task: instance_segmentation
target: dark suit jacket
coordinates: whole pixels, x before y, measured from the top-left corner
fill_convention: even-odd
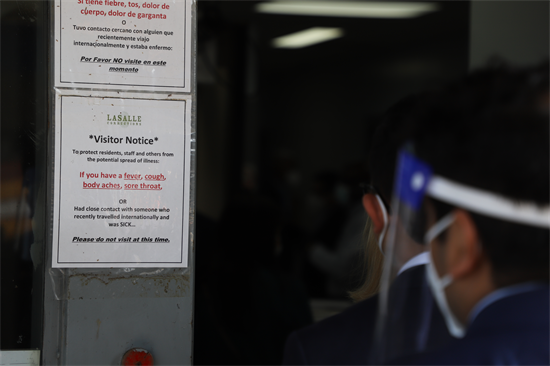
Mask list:
[[[379,361],[372,359],[373,340],[379,297],[375,296],[350,307],[339,314],[292,333],[286,341],[283,365],[361,365]],[[390,289],[390,312],[397,315],[388,320],[398,327],[397,334],[391,334],[386,345],[394,357],[416,352],[418,348],[431,349],[451,340],[442,317],[435,304],[427,285],[425,277],[425,266],[421,265],[407,270],[397,277]]]
[[[549,299],[550,295],[548,286],[538,290],[514,295],[501,299],[491,304],[480,312],[469,327],[464,338],[454,340],[445,347],[434,352],[398,360],[394,363],[421,365],[548,365],[550,361],[550,323],[549,318],[550,306]]]

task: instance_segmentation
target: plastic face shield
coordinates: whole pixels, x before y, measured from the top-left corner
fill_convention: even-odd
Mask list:
[[[371,355],[373,364],[382,364],[398,358],[426,350],[429,334],[429,325],[431,321],[433,302],[426,282],[422,264],[427,262],[428,246],[423,243],[427,225],[427,216],[424,200],[426,190],[432,176],[432,170],[430,166],[403,150],[398,156],[392,201],[390,222],[383,247],[384,257],[384,266],[381,281],[377,322],[375,330],[375,342],[372,348]]]
[[[550,207],[540,207],[532,202],[520,202],[493,193],[472,187],[435,175],[430,166],[413,155],[404,150],[399,153],[396,170],[389,228],[384,245],[384,266],[380,286],[378,316],[375,331],[375,339],[371,352],[371,364],[388,364],[413,354],[430,351],[442,347],[453,338],[449,332],[445,319],[434,299],[426,278],[426,265],[429,259],[430,242],[452,224],[453,213],[438,219],[429,209],[429,197],[472,212],[501,220],[548,229],[550,225]]]

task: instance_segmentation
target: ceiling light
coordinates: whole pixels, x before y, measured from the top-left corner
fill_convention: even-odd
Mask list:
[[[364,2],[342,1],[308,1],[288,0],[286,1],[277,1],[261,3],[256,5],[256,11],[262,13],[294,15],[319,16],[346,17],[399,18],[408,18],[415,17],[438,10],[438,5],[434,3],[422,2],[380,2],[368,1]]]
[[[272,43],[273,47],[280,48],[301,48],[313,45],[319,43],[342,37],[344,33],[343,29],[339,28],[333,28],[315,27],[273,39]]]

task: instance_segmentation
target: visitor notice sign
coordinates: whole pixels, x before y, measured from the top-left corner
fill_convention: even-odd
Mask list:
[[[53,249],[52,267],[88,268],[93,267],[187,267],[189,227],[190,167],[190,122],[191,100],[159,100],[108,98],[96,98],[58,95],[56,102]]]

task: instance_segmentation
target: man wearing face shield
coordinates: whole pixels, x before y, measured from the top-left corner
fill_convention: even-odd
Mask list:
[[[287,341],[283,363],[288,365],[307,364],[317,365],[324,364],[342,365],[347,364],[369,364],[371,357],[372,346],[378,303],[378,291],[385,239],[388,227],[392,219],[390,205],[397,150],[409,137],[413,127],[406,117],[425,95],[419,95],[404,99],[389,110],[382,122],[375,135],[369,161],[372,180],[371,184],[364,186],[363,204],[370,218],[370,231],[366,251],[367,277],[363,285],[351,294],[354,299],[359,302],[337,315],[295,332],[290,335]],[[412,318],[415,329],[424,330],[425,338],[415,340],[415,335],[408,333],[407,342],[411,344],[422,343],[421,349],[425,350],[427,345],[450,339],[440,313],[428,312],[431,317],[417,317],[418,309],[426,306],[430,309],[436,306],[424,280],[424,266],[427,262],[428,256],[420,253],[402,266],[400,276],[403,281],[397,292],[402,290],[407,293],[405,297],[413,310],[407,313],[406,318]],[[408,287],[409,283],[421,283],[416,287]]]
[[[438,93],[418,106],[411,118],[418,122],[410,144],[406,145],[399,156],[392,209],[397,213],[389,227],[377,328],[375,361],[391,364],[550,364],[549,277],[550,216],[549,195],[549,96],[548,63],[541,67],[521,70],[499,69],[480,71]],[[430,251],[426,274],[427,281],[453,340],[430,352],[407,352],[394,348],[394,340],[402,331],[401,323],[393,321],[399,317],[399,298],[395,298],[390,286],[401,263],[419,248],[417,243],[423,243]],[[400,239],[414,237],[415,244]]]

